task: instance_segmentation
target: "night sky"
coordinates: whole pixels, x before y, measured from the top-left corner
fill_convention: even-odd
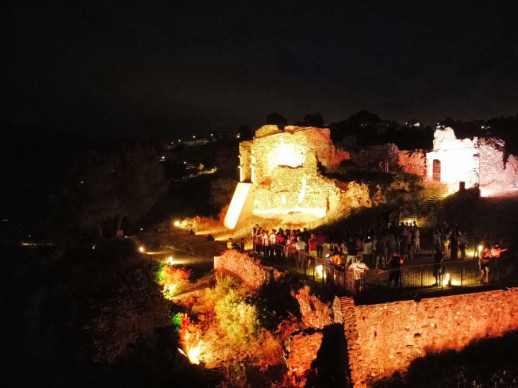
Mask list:
[[[1,2],[0,38],[2,54],[0,62],[0,119],[17,124],[27,124],[82,133],[143,135],[150,134],[184,135],[246,124],[254,128],[262,124],[267,113],[279,112],[292,123],[315,111],[321,112],[327,122],[341,120],[364,108],[386,119],[404,120],[415,118],[430,123],[449,117],[466,120],[518,114],[518,1],[421,1],[417,0],[308,2],[298,1],[145,1],[141,3],[108,0],[70,1],[13,0]]]

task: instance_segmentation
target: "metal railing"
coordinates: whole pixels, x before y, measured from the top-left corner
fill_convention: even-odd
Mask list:
[[[401,266],[398,270],[382,269],[371,269],[362,273],[332,263],[325,259],[309,255],[307,252],[299,251],[286,252],[283,246],[273,245],[267,248],[255,252],[256,256],[269,261],[310,278],[317,282],[333,285],[344,290],[346,294],[354,296],[360,294],[384,294],[389,288],[417,292],[422,292],[426,291],[441,292],[473,287],[479,287],[486,284],[485,279],[481,272],[478,259],[451,261],[444,261],[440,263],[432,263]],[[487,285],[502,286],[518,285],[518,257],[503,257],[501,258],[491,258],[489,262],[489,273]]]

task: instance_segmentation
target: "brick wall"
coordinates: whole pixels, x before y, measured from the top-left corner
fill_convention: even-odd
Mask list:
[[[418,175],[422,177],[426,177],[426,160],[424,152],[421,150],[414,151],[398,151],[398,163],[404,172]]]
[[[238,277],[247,285],[258,290],[265,282],[272,278],[279,279],[283,274],[273,268],[262,266],[259,261],[235,250],[227,250],[220,256],[214,257],[214,268],[216,272],[227,272]]]
[[[365,386],[372,382],[382,378],[391,376],[396,371],[404,372],[413,361],[428,354],[448,350],[460,350],[473,341],[487,337],[500,336],[509,331],[518,329],[518,289],[501,290],[436,298],[424,299],[417,303],[413,301],[405,301],[365,306],[352,306],[349,299],[342,299],[342,308],[345,318],[344,327],[347,340],[351,375],[356,386]]]

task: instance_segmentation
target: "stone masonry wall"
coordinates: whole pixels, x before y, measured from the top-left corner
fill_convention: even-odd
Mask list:
[[[214,257],[214,268],[216,272],[227,272],[238,277],[247,285],[252,288],[257,289],[261,287],[265,282],[269,281],[272,277],[276,279],[280,278],[282,274],[273,268],[262,266],[259,261],[235,250],[227,250],[220,256]]]
[[[385,170],[387,167],[389,172],[396,172],[398,165],[398,148],[395,144],[389,143],[387,144],[375,145],[366,147],[362,147],[351,153],[351,159],[360,169],[371,170]]]
[[[252,179],[251,167],[252,165],[251,151],[252,143],[251,141],[244,141],[239,144],[240,174],[240,182],[250,182]]]
[[[503,140],[492,138],[488,139],[482,138],[479,145],[480,151],[480,187],[482,192],[489,195],[506,192],[508,190],[516,188],[518,183],[518,169],[517,160],[514,155],[510,155],[504,165],[505,144]]]
[[[330,131],[326,128],[300,127],[285,127],[284,131],[278,130],[276,126],[264,126],[257,131],[251,147],[252,153],[254,157],[254,178],[256,183],[262,183],[266,178],[270,176],[273,169],[280,165],[284,165],[293,168],[302,167],[306,159],[308,153],[313,154],[322,165],[331,170],[339,165],[341,161],[345,159],[349,156],[346,152],[336,149],[330,139]]]
[[[365,306],[352,307],[345,299],[342,306],[345,319],[345,334],[348,341],[348,347],[351,377],[356,386],[365,386],[384,377],[388,377],[397,371],[404,372],[413,361],[428,354],[448,350],[460,350],[470,343],[488,336],[501,336],[506,332],[518,329],[518,289],[503,290],[425,299],[417,303],[413,301],[405,301]]]
[[[414,151],[398,151],[398,162],[399,166],[404,172],[419,175],[417,176],[426,177],[426,158],[424,152],[421,150]]]

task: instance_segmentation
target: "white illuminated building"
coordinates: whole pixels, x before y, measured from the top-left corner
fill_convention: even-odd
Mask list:
[[[498,195],[515,191],[518,183],[518,159],[511,155],[504,161],[505,143],[500,139],[471,138],[460,139],[456,137],[453,128],[437,128],[434,134],[433,150],[426,153],[426,177],[428,181],[447,185],[450,193],[458,190],[460,183],[464,181],[466,189],[479,186],[483,196]]]

